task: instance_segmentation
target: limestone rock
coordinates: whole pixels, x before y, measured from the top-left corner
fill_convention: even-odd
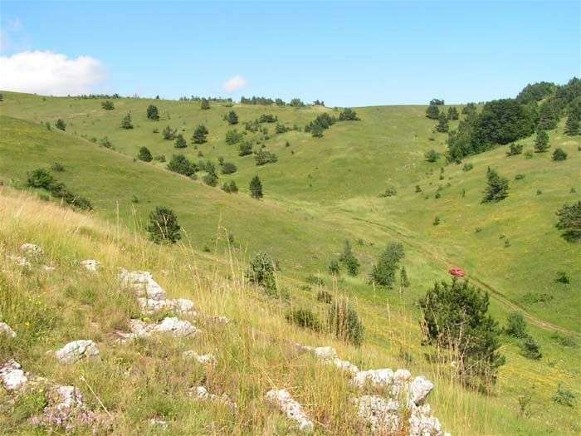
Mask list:
[[[198,386],[191,388],[188,392],[190,396],[197,400],[204,401],[213,401],[225,404],[232,409],[236,409],[237,407],[235,403],[225,394],[221,395],[212,394],[203,386]]]
[[[197,315],[194,309],[194,304],[191,300],[182,298],[178,299],[165,299],[159,300],[147,298],[138,298],[138,302],[144,314],[152,314],[164,310],[169,310],[181,315]]]
[[[360,372],[359,368],[355,365],[348,361],[337,358],[333,358],[329,363],[331,363],[343,371],[351,373],[354,376]]]
[[[138,297],[142,297],[148,299],[160,301],[166,299],[166,292],[153,278],[152,273],[145,271],[131,271],[121,270],[120,277],[122,285],[133,290]]]
[[[387,434],[398,434],[401,430],[402,425],[400,405],[396,400],[388,399],[375,395],[365,395],[355,399],[358,409],[358,416],[363,420],[369,424],[372,433]]]
[[[21,245],[20,250],[20,251],[26,255],[42,255],[43,251],[41,247],[35,244],[29,243],[25,243]]]
[[[359,387],[363,387],[367,382],[377,387],[389,386],[393,383],[394,377],[394,373],[390,368],[381,369],[361,371],[354,376],[353,380],[353,384]]]
[[[329,346],[325,346],[327,347],[317,347],[313,349],[313,353],[318,359],[323,360],[329,360],[333,359],[337,357],[337,354],[335,349]]]
[[[129,322],[131,333],[127,334],[122,334],[122,337],[126,339],[133,339],[141,337],[147,337],[155,333],[169,333],[174,336],[179,337],[189,336],[197,333],[200,331],[189,322],[184,320],[180,320],[175,317],[167,317],[157,324],[149,324],[137,319],[131,319]]]
[[[304,413],[301,405],[293,399],[290,393],[286,390],[282,389],[280,390],[272,389],[266,393],[266,399],[277,406],[288,418],[295,421],[301,431],[312,431],[314,428],[314,424]]]
[[[409,398],[411,402],[417,406],[422,405],[425,401],[427,397],[434,387],[433,383],[422,376],[417,376],[410,385],[409,390]]]
[[[205,354],[201,355],[192,350],[189,350],[182,353],[183,358],[188,359],[192,359],[203,365],[215,365],[217,361],[214,355],[210,353]]]
[[[93,272],[98,272],[99,269],[101,264],[97,260],[91,259],[87,259],[89,260],[84,260],[79,263],[88,271]]]
[[[0,334],[3,334],[9,337],[9,338],[13,338],[16,337],[16,334],[12,328],[7,324],[3,322],[0,322]]]
[[[426,404],[418,407],[412,407],[411,414],[409,421],[409,436],[443,436],[444,434],[442,430],[441,425],[438,419],[432,416],[430,406]]]
[[[29,268],[31,267],[31,263],[24,257],[12,255],[11,255],[7,257],[10,257],[8,258],[15,262],[18,266],[25,268]]]
[[[0,379],[7,390],[11,391],[20,389],[23,386],[28,382],[28,378],[22,369],[21,365],[13,359],[11,359],[3,364],[0,368]]]
[[[56,356],[59,361],[67,364],[74,363],[84,358],[95,358],[99,356],[99,351],[95,343],[90,340],[78,340],[69,343],[55,353]]]

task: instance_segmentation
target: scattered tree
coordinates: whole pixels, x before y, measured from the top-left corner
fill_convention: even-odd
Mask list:
[[[432,149],[428,151],[424,155],[427,161],[433,163],[437,161],[439,159],[440,155],[439,153]]]
[[[448,118],[444,112],[443,111],[439,113],[438,118],[438,123],[436,126],[436,131],[443,133],[448,132],[449,129]]]
[[[259,199],[263,197],[263,190],[262,183],[258,175],[257,175],[252,178],[252,179],[249,185],[250,194],[252,198]]]
[[[520,344],[519,343],[521,350],[521,354],[526,358],[534,360],[538,360],[542,358],[542,353],[541,353],[539,344],[535,340],[532,336],[526,335],[522,340]]]
[[[399,270],[399,263],[405,256],[403,245],[400,243],[390,243],[381,254],[377,262],[373,267],[370,278],[375,284],[391,288],[397,279],[396,274]]]
[[[221,173],[227,175],[235,173],[237,171],[237,167],[235,164],[228,162],[224,162],[221,166]]]
[[[232,145],[242,141],[243,137],[244,137],[243,133],[239,132],[235,129],[227,131],[225,140],[227,144]]]
[[[147,229],[152,241],[159,244],[165,242],[170,243],[174,243],[181,239],[180,227],[178,223],[176,214],[171,209],[164,207],[156,207],[156,209],[150,213],[150,222]]]
[[[114,110],[115,107],[113,102],[109,100],[107,100],[101,103],[102,109],[107,110]]]
[[[523,145],[518,143],[513,143],[509,145],[509,148],[507,152],[506,153],[507,156],[512,156],[521,154],[523,150]]]
[[[139,160],[141,160],[145,162],[151,162],[153,159],[152,155],[150,151],[147,147],[144,146],[139,149],[138,157]]]
[[[154,121],[158,121],[160,117],[159,116],[159,112],[157,106],[153,105],[149,105],[147,109],[147,118]]]
[[[166,126],[162,131],[162,136],[164,140],[174,140],[176,136],[177,132],[177,130],[176,129],[172,129],[170,126]]]
[[[345,240],[342,254],[340,255],[339,260],[346,268],[347,272],[350,276],[357,276],[358,272],[359,272],[360,264],[356,257],[354,256],[350,242],[347,240]]]
[[[568,155],[564,150],[560,148],[556,148],[553,153],[552,156],[552,160],[555,161],[563,161],[567,159]]]
[[[28,174],[27,182],[27,186],[34,188],[41,188],[49,190],[54,182],[55,180],[48,170],[42,168],[38,168],[29,173]]]
[[[400,283],[401,287],[406,288],[410,287],[410,283],[405,266],[402,266],[400,272]]]
[[[253,152],[253,147],[251,143],[247,141],[246,142],[240,143],[238,147],[239,149],[238,155],[242,157],[244,156],[251,155]]]
[[[275,276],[275,272],[277,269],[275,261],[271,258],[269,254],[265,252],[258,252],[251,261],[248,269],[246,272],[246,276],[249,281],[264,288],[268,292],[276,292],[277,286]]]
[[[449,107],[447,116],[448,120],[458,120],[459,118],[459,114],[457,108],[454,106],[450,106],[452,107]]]
[[[423,317],[422,323],[424,336],[427,343],[455,354],[456,367],[463,383],[484,390],[496,382],[498,368],[505,363],[505,359],[498,351],[500,346],[499,335],[500,331],[496,323],[488,313],[489,298],[487,293],[483,293],[467,282],[454,279],[449,283],[444,281],[435,284],[419,302]]]
[[[194,131],[192,138],[192,142],[195,144],[202,144],[206,142],[207,140],[207,136],[209,132],[206,126],[199,124]]]
[[[339,121],[356,121],[360,120],[357,116],[356,112],[352,109],[351,108],[347,108],[340,112],[339,117]]]
[[[581,134],[581,115],[576,114],[578,113],[571,112],[568,117],[566,121],[565,128],[565,134],[569,136],[575,136]]]
[[[340,273],[340,266],[338,260],[334,259],[332,259],[329,264],[328,268],[329,274],[334,275],[339,275]]]
[[[204,98],[202,98],[201,103],[201,110],[209,110],[210,108],[210,103],[208,99]]]
[[[196,166],[191,162],[182,154],[174,155],[166,167],[171,171],[190,177],[194,176],[196,171]]]
[[[269,151],[262,149],[261,149],[255,153],[255,161],[257,166],[266,165],[264,164],[272,163],[276,163],[278,159],[276,155],[273,153]]]
[[[133,129],[133,127],[134,127],[132,123],[131,114],[129,113],[127,113],[123,118],[121,122],[121,127],[124,129]]]
[[[230,111],[227,115],[227,120],[230,125],[234,125],[238,124],[239,120],[237,115],[235,111]]]
[[[426,110],[426,117],[430,119],[438,119],[439,117],[440,111],[438,105],[432,104],[430,104]]]
[[[555,228],[565,231],[561,235],[569,242],[581,241],[581,201],[579,201],[570,205],[569,204],[565,204],[558,210],[556,214],[559,218]]]
[[[187,143],[185,139],[181,133],[177,135],[175,140],[174,147],[180,149],[185,148],[187,147]]]
[[[483,203],[492,202],[497,202],[502,200],[508,197],[509,185],[508,179],[500,176],[498,174],[495,170],[489,168],[487,172],[487,188],[485,191],[485,195],[482,201]]]
[[[349,304],[347,300],[343,299],[332,303],[331,304],[328,315],[328,325],[331,332],[338,339],[351,343],[356,346],[360,346],[363,341],[364,329],[361,321],[355,309]]]
[[[519,312],[511,312],[507,317],[507,325],[503,331],[508,335],[518,339],[522,339],[528,335],[527,330],[527,325],[523,315]]]
[[[544,130],[539,129],[536,136],[535,141],[534,148],[535,152],[539,153],[547,151],[550,147],[549,142],[549,137],[548,133]]]

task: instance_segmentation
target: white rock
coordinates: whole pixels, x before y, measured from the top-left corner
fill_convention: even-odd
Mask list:
[[[16,337],[16,334],[12,328],[7,324],[3,322],[0,322],[0,334],[4,334],[9,337],[12,338]]]
[[[168,299],[158,300],[147,298],[142,298],[138,298],[138,302],[144,314],[152,314],[164,310],[170,310],[178,314],[187,315],[197,315],[194,309],[194,304],[191,300],[182,298],[178,299]]]
[[[120,274],[120,278],[123,286],[125,286],[133,290],[138,297],[143,297],[147,299],[156,300],[166,300],[166,292],[153,278],[152,273],[145,271],[134,271],[130,272],[123,269]]]
[[[321,360],[330,360],[338,357],[335,349],[329,346],[325,346],[327,347],[317,347],[313,350],[314,356]]]
[[[432,416],[430,406],[426,404],[419,407],[412,407],[411,414],[409,421],[409,436],[443,436],[444,434],[442,430],[440,421],[436,418]]]
[[[409,398],[412,403],[418,406],[423,404],[425,400],[434,387],[433,383],[422,376],[417,376],[410,385],[409,390]]]
[[[149,421],[150,426],[157,427],[159,427],[163,429],[167,429],[168,428],[168,424],[167,421],[159,419],[153,418],[152,417]]]
[[[60,408],[67,408],[80,407],[84,406],[82,394],[76,387],[72,386],[58,386],[56,390],[60,398],[60,402],[57,406]]]
[[[31,263],[25,258],[20,256],[10,255],[9,258],[10,259],[16,263],[17,265],[22,267],[29,268],[31,267]]]
[[[2,380],[4,387],[8,390],[16,390],[20,388],[27,383],[28,379],[21,367],[19,363],[13,359],[12,359],[4,363],[0,369],[0,379]]]
[[[358,405],[358,416],[370,425],[372,433],[387,434],[398,434],[401,430],[402,424],[400,406],[397,401],[374,395],[365,395],[355,399],[355,403]]]
[[[231,322],[231,320],[225,316],[214,316],[210,318],[211,321],[217,324],[227,325],[227,324]]]
[[[204,401],[213,401],[217,402],[222,403],[233,409],[237,409],[237,405],[226,395],[218,395],[210,393],[208,391],[205,387],[201,386],[197,386],[192,388],[188,391],[190,396],[197,400]]]
[[[188,359],[192,359],[203,365],[215,365],[217,361],[214,355],[210,353],[205,354],[201,355],[197,354],[194,350],[189,350],[182,353],[183,358]]]
[[[314,428],[314,424],[304,413],[300,404],[293,399],[289,392],[283,389],[279,390],[273,389],[266,393],[266,399],[277,406],[281,411],[285,413],[288,418],[297,422],[300,430],[305,431],[312,431]]]
[[[96,272],[100,269],[100,264],[101,263],[96,260],[92,259],[87,259],[89,260],[84,260],[79,263],[87,270],[91,272]]]
[[[189,322],[184,320],[180,320],[175,317],[167,317],[162,320],[162,322],[154,327],[155,332],[165,332],[173,334],[175,336],[188,336],[197,332],[197,329]]]
[[[41,247],[35,244],[29,243],[25,243],[21,245],[20,250],[22,253],[32,255],[40,255],[44,252],[43,251]]]
[[[99,351],[95,343],[90,340],[78,340],[69,343],[55,353],[56,356],[59,361],[67,364],[74,363],[84,358],[95,358],[99,356]]]
[[[46,272],[54,272],[56,269],[56,267],[47,265],[43,265],[42,269]]]
[[[335,358],[329,362],[335,365],[335,366],[344,371],[351,373],[351,374],[355,375],[359,372],[359,368],[355,365],[348,361],[337,358]]]
[[[370,383],[374,386],[378,387],[389,386],[393,383],[394,379],[394,374],[392,370],[388,368],[382,369],[361,371],[354,376],[353,380],[353,384],[359,387],[363,387],[366,383]]]

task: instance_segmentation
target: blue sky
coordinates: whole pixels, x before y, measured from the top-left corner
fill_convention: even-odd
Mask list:
[[[351,106],[424,103],[435,97],[456,103],[514,96],[525,84],[544,80],[563,83],[580,74],[580,1],[404,1],[361,2],[339,1],[284,2],[110,1],[25,2],[3,0],[0,7],[1,39],[0,87],[50,94],[101,92],[170,98],[193,95],[227,96],[237,99],[241,96],[260,95],[290,99],[296,96],[308,102],[321,98],[329,106]],[[228,88],[224,83],[237,77]]]

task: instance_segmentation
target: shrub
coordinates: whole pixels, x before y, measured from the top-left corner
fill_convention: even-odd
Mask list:
[[[174,147],[180,149],[185,148],[187,147],[187,143],[185,139],[182,134],[178,134],[176,137],[174,145]]]
[[[113,146],[107,135],[99,140],[99,144],[104,147],[107,148],[111,149]]]
[[[276,292],[277,286],[275,277],[276,265],[274,260],[265,252],[258,252],[251,261],[248,269],[246,272],[246,276],[250,282],[262,287],[269,292]]]
[[[339,275],[340,271],[340,267],[339,263],[336,259],[332,259],[329,264],[328,269],[329,274],[334,275]]]
[[[232,145],[242,141],[244,135],[240,132],[234,129],[235,130],[229,130],[227,131],[225,140],[227,144]]]
[[[356,257],[353,254],[350,242],[347,239],[344,243],[343,251],[338,260],[347,268],[347,273],[351,276],[357,276],[359,270],[360,264]]]
[[[396,196],[397,195],[397,191],[395,187],[393,186],[387,187],[384,193],[379,196],[384,198]]]
[[[198,125],[194,131],[192,138],[192,142],[195,144],[202,144],[206,142],[207,140],[207,136],[209,132],[205,125]]]
[[[310,309],[294,309],[287,313],[285,317],[287,321],[293,324],[297,325],[301,327],[310,329],[318,332],[322,330],[322,326],[318,318],[314,312]]]
[[[146,112],[147,116],[147,118],[154,121],[158,121],[159,119],[159,112],[158,108],[154,105],[149,105]]]
[[[542,353],[540,352],[540,348],[537,342],[530,335],[526,335],[519,344],[521,349],[521,354],[526,358],[534,360],[538,360],[542,358]]]
[[[566,272],[562,271],[558,271],[556,274],[555,280],[557,283],[568,284],[570,283],[570,278],[568,274]]]
[[[339,117],[339,121],[356,121],[360,120],[357,116],[356,112],[352,109],[351,108],[347,108],[340,112]]]
[[[515,180],[521,180],[525,178],[525,175],[523,174],[516,174],[515,176]]]
[[[258,150],[260,151],[256,152],[255,157],[256,165],[259,166],[264,165],[270,163],[274,163],[278,160],[277,156],[273,153],[269,151],[265,150]]]
[[[465,163],[462,169],[466,172],[472,170],[473,168],[473,163]]]
[[[63,120],[59,118],[56,122],[55,125],[56,128],[60,130],[65,131],[66,129],[66,124]]]
[[[123,118],[121,122],[121,128],[128,130],[129,129],[133,129],[133,127],[134,127],[132,123],[131,114],[129,113],[127,113]]]
[[[499,337],[500,331],[496,323],[488,313],[489,298],[487,293],[483,293],[466,281],[453,279],[451,283],[443,281],[434,285],[419,302],[423,317],[422,323],[424,338],[428,344],[432,344],[441,349],[453,352],[458,363],[457,370],[461,380],[464,384],[484,390],[496,382],[498,367],[505,363],[504,357],[497,352],[500,345]]]
[[[181,239],[181,228],[178,223],[176,214],[171,209],[157,206],[155,210],[151,212],[149,217],[150,221],[147,229],[152,241],[159,244],[165,242],[170,243],[174,243]]]
[[[555,214],[560,218],[555,226],[558,230],[563,230],[562,236],[569,242],[581,241],[581,200],[576,203],[570,204],[564,204]]]
[[[154,158],[154,160],[158,161],[162,163],[166,162],[166,158],[165,155],[161,154],[163,155],[156,155]]]
[[[278,121],[278,120],[277,116],[270,114],[263,114],[259,117],[258,122],[261,123],[274,123]]]
[[[162,131],[162,136],[164,140],[174,140],[176,136],[177,132],[177,129],[173,129],[169,126],[166,126]]]
[[[570,390],[563,388],[561,384],[559,384],[556,392],[552,399],[555,403],[570,407],[574,407],[576,402],[576,397],[574,393]]]
[[[183,154],[179,154],[177,155],[173,155],[172,158],[168,164],[167,167],[169,170],[186,176],[191,177],[195,175],[196,168],[194,164],[187,159]]]
[[[509,147],[508,151],[506,153],[507,156],[512,156],[521,154],[523,150],[523,145],[518,143],[512,143],[514,144],[510,144]]]
[[[441,221],[439,217],[440,216],[436,216],[434,219],[432,224],[435,226],[439,225]]]
[[[112,101],[108,100],[107,100],[103,102],[102,101],[101,105],[104,110],[113,110],[114,108],[114,104]]]
[[[439,158],[440,156],[441,155],[434,150],[432,149],[425,153],[425,159],[429,162],[436,162]]]
[[[354,308],[350,306],[347,300],[343,299],[332,303],[329,309],[328,316],[328,326],[331,333],[337,338],[346,342],[349,342],[359,347],[363,342],[364,330],[362,323],[357,313]]]
[[[324,284],[324,282],[322,278],[318,276],[314,275],[311,274],[305,278],[305,281],[308,283],[319,286],[323,286]]]
[[[231,111],[227,114],[226,119],[230,125],[233,125],[238,124],[239,119],[238,118],[237,113],[236,115],[235,111]]]
[[[518,312],[510,312],[507,317],[507,325],[504,330],[505,334],[517,338],[521,339],[527,337],[527,325],[525,320],[522,314]]]
[[[224,162],[221,167],[221,172],[226,175],[235,173],[237,170],[237,168],[235,164],[228,162]]]
[[[566,347],[570,347],[575,348],[578,346],[577,342],[575,338],[571,336],[564,336],[557,332],[554,332],[551,336],[552,339],[556,341],[559,345]]]
[[[151,162],[153,159],[152,155],[148,148],[144,146],[140,148],[137,158],[145,162]]]
[[[28,174],[27,182],[27,186],[34,188],[41,188],[49,190],[55,180],[48,170],[43,168],[39,168],[34,170]]]
[[[250,194],[252,198],[259,199],[263,197],[263,190],[262,183],[258,175],[254,176],[250,182],[249,186]]]
[[[502,200],[508,197],[509,186],[508,179],[502,177],[494,170],[489,168],[487,174],[487,187],[485,191],[485,195],[482,201],[483,203],[490,202],[497,202]]]
[[[235,182],[233,181],[229,181],[231,182],[225,182],[222,187],[222,189],[224,192],[231,193],[236,193],[238,192],[238,188]]]
[[[245,156],[249,155],[253,153],[253,148],[251,143],[249,142],[245,142],[240,144],[239,145],[239,150],[238,155],[242,157]]]
[[[58,162],[54,162],[51,166],[51,170],[55,171],[56,172],[63,172],[65,171],[65,167],[60,163]]]
[[[371,274],[371,281],[380,286],[391,287],[396,279],[396,273],[399,269],[398,265],[405,255],[403,245],[400,243],[390,243],[382,253],[379,258],[377,263],[373,267]]]
[[[552,156],[552,160],[555,161],[563,161],[567,159],[568,155],[565,151],[560,148],[556,148],[553,153]]]

